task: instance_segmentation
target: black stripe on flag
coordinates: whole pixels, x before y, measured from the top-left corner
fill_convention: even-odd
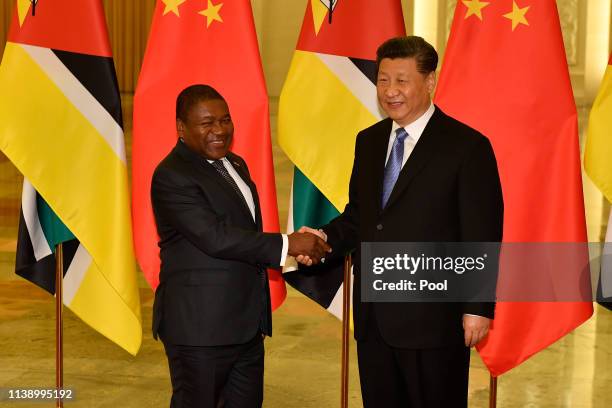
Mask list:
[[[283,277],[287,283],[326,309],[329,307],[337,293],[339,288],[343,281],[344,257],[328,259],[323,263],[307,267],[300,265],[298,270],[284,273]]]
[[[22,211],[20,211],[20,219],[19,224],[16,257],[15,273],[37,285],[51,294],[55,294],[55,272],[56,262],[54,253],[37,261],[34,250]],[[64,277],[73,259],[79,245],[79,241],[75,239],[63,243],[63,253]]]
[[[122,128],[123,126],[121,106],[117,79],[112,58],[75,53],[58,50],[51,50],[66,67],[81,83],[89,92],[105,109]]]
[[[377,71],[376,73],[376,61],[354,58],[349,58],[358,69],[376,86]]]

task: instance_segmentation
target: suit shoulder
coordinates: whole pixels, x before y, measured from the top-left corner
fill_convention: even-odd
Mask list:
[[[154,182],[157,180],[162,179],[167,180],[168,178],[172,179],[189,174],[190,170],[188,164],[174,149],[160,161],[153,172],[152,181]]]
[[[176,167],[179,163],[178,162],[179,157],[178,156],[174,151],[172,151],[166,155],[157,165],[155,169],[154,174],[158,172],[162,172],[169,169]]]
[[[433,117],[440,122],[441,128],[443,128],[449,137],[452,137],[456,142],[460,142],[470,144],[488,143],[489,139],[477,130],[445,113],[436,106],[436,115]]]
[[[389,134],[391,130],[392,126],[392,120],[389,118],[385,118],[374,124],[360,131],[357,136],[357,142],[361,141],[370,140],[378,138],[382,134]]]
[[[478,139],[487,138],[481,133],[472,127],[445,113],[439,108],[436,105],[436,112],[439,115],[433,116],[438,118],[443,124],[444,128],[448,129],[460,136],[473,139],[473,140]]]

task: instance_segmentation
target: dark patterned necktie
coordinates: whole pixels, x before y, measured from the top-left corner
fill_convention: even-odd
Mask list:
[[[391,152],[384,170],[382,198],[382,208],[384,209],[387,203],[398,177],[402,167],[404,151],[404,140],[408,135],[404,128],[398,128],[396,131],[396,138],[393,144]]]
[[[234,179],[232,178],[227,169],[221,160],[214,160],[211,164],[217,171],[226,181],[232,188],[236,193],[242,200],[245,205],[250,209],[245,198]]]

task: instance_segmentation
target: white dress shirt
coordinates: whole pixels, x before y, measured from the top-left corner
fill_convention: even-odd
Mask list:
[[[404,139],[404,150],[402,164],[402,168],[404,166],[421,136],[427,124],[433,115],[435,110],[434,104],[432,102],[429,107],[418,119],[404,127],[409,136]],[[395,131],[402,126],[393,121],[391,133],[389,140],[387,154],[385,162],[387,162],[391,152],[393,144],[397,136]]]

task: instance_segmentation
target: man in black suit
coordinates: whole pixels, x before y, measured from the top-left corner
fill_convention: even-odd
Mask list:
[[[412,36],[391,39],[381,45],[377,52],[377,94],[380,105],[389,117],[360,132],[356,138],[355,156],[349,189],[349,201],[342,214],[320,230],[322,236],[334,249],[334,254],[339,255],[356,249],[353,305],[355,337],[357,341],[359,366],[364,407],[443,408],[466,407],[470,348],[486,336],[495,306],[490,303],[368,303],[361,301],[360,242],[498,242],[502,240],[503,217],[503,199],[495,157],[488,139],[475,130],[446,115],[430,101],[435,86],[438,57],[435,49],[421,38]],[[317,232],[308,227],[302,231]],[[299,256],[298,262],[309,259]]]
[[[243,159],[229,151],[233,134],[233,124],[226,101],[216,90],[206,85],[194,85],[183,90],[177,98],[176,121],[179,140],[175,147],[157,167],[153,175],[151,192],[153,208],[158,231],[161,261],[160,284],[156,291],[153,321],[153,334],[160,337],[167,353],[173,389],[171,408],[261,407],[263,398],[264,336],[271,336],[271,316],[270,297],[266,267],[282,265],[287,254],[291,255],[306,254],[316,263],[330,248],[316,235],[295,233],[288,236],[263,232],[257,191]]]

